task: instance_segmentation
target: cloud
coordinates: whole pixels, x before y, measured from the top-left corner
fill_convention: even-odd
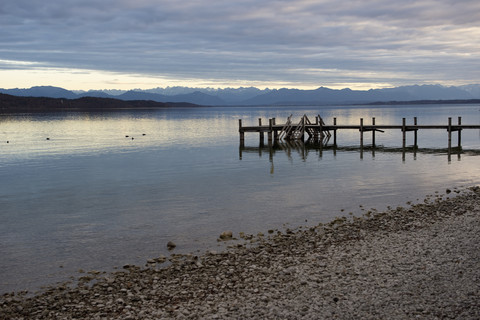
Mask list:
[[[354,1],[338,0],[310,1],[256,0],[212,1],[186,0],[182,1],[160,0],[124,1],[105,0],[101,1],[57,0],[42,2],[30,0],[3,0],[0,4],[0,59],[31,62],[48,67],[97,70],[109,72],[132,73],[176,79],[216,79],[223,81],[277,82],[318,85],[347,82],[404,84],[442,81],[448,83],[478,81],[480,74],[480,43],[472,40],[480,37],[480,28],[477,24],[480,8],[479,1],[421,0],[414,1],[372,0]],[[318,70],[313,72],[301,70]]]

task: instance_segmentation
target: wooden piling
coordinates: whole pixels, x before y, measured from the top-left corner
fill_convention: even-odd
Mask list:
[[[363,118],[361,118],[360,121],[360,147],[363,148]]]
[[[461,134],[462,130],[460,127],[458,130],[458,148],[460,151],[461,147]],[[461,117],[458,117],[458,126],[461,126],[461,121],[462,123],[461,119],[462,121]]]
[[[417,133],[418,129],[415,129],[414,132],[414,149],[417,149],[418,148],[417,141]],[[414,125],[417,126],[417,117],[414,117]]]
[[[272,144],[272,131],[273,123],[273,119],[269,119],[269,123],[268,138],[268,143],[270,147]]]
[[[260,131],[259,134],[260,145],[263,146],[264,144],[264,132],[262,131]],[[259,127],[263,126],[262,125],[262,119],[260,118],[259,117],[258,122]]]
[[[375,131],[377,130],[373,129],[372,132],[372,145],[374,149],[375,147]],[[375,117],[372,117],[372,125],[375,126]]]
[[[279,137],[278,130],[274,130],[273,135],[274,133],[274,141],[278,141],[279,139]],[[276,124],[276,118],[272,118],[272,123],[274,127]]]
[[[405,162],[405,158],[406,152],[405,147],[406,149],[406,118],[402,118],[402,153],[402,162]]]
[[[337,129],[335,129],[333,130],[334,136],[334,141],[333,143],[335,147],[337,144]],[[337,118],[335,117],[334,116],[333,121],[334,126],[338,125],[337,124]]]
[[[242,119],[239,119],[239,127],[240,141],[240,145],[243,146],[244,146],[245,137],[245,133],[242,128]]]
[[[324,137],[323,124],[324,124],[322,120],[321,120],[318,115],[317,117],[319,128],[319,134],[320,144],[322,148],[323,146],[323,141]],[[318,133],[317,135],[317,140],[318,138]]]
[[[448,149],[449,154],[451,151],[451,135],[452,129],[451,127],[452,123],[452,119],[450,116],[448,119]]]

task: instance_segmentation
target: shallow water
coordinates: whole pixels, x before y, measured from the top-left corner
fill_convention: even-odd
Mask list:
[[[258,134],[246,134],[245,149],[239,146],[238,118],[246,125],[256,125],[260,116],[264,122],[273,117],[282,123],[292,112],[298,120],[305,113],[312,119],[319,113],[330,124],[336,116],[338,124],[357,123],[362,116],[368,125],[374,116],[377,124],[400,124],[403,116],[411,124],[416,116],[419,124],[446,124],[448,117],[462,117],[463,124],[480,124],[480,107],[472,105],[447,105],[443,106],[411,106],[383,107],[346,106],[310,108],[273,107],[255,108],[205,108],[105,113],[71,113],[24,115],[2,115],[0,119],[0,292],[29,289],[67,279],[79,270],[108,270],[126,264],[142,264],[149,258],[168,253],[166,243],[171,240],[177,244],[176,253],[217,248],[217,236],[224,230],[252,233],[329,221],[334,217],[352,214],[360,215],[369,208],[385,209],[387,205],[398,206],[448,188],[480,184],[480,130],[463,130],[462,136],[463,153],[446,155],[447,133],[441,130],[420,130],[418,136],[419,151],[401,151],[402,133],[394,130],[376,134],[377,149],[359,149],[359,132],[354,130],[337,133],[338,149],[301,146],[288,147],[284,143],[272,150],[259,146]],[[413,144],[413,133],[407,133],[407,144]],[[365,133],[365,144],[370,143],[370,135]]]

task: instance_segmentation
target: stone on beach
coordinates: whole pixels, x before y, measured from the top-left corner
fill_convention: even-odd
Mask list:
[[[88,276],[94,278],[91,284],[80,282],[77,287],[57,286],[30,297],[23,294],[5,294],[0,297],[0,315],[7,319],[111,319],[226,319],[452,319],[480,319],[480,188],[474,187],[463,191],[453,198],[434,199],[406,208],[399,207],[385,212],[374,212],[368,217],[336,220],[325,224],[274,233],[260,237],[254,245],[235,246],[225,251],[209,251],[202,255],[184,254],[172,254],[169,265],[160,269],[151,266],[144,268],[129,265],[126,269],[106,275],[95,272]]]
[[[222,240],[231,240],[233,236],[233,232],[228,230],[229,231],[225,231],[220,234],[219,238]]]
[[[169,250],[173,250],[176,246],[176,244],[174,242],[170,241],[167,243],[167,249]]]

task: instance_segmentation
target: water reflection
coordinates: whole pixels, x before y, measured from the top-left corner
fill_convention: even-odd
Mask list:
[[[294,161],[294,155],[298,155],[302,161],[307,161],[307,158],[314,156],[319,158],[323,157],[326,152],[336,157],[338,152],[357,152],[361,161],[367,153],[373,158],[379,153],[388,154],[400,154],[402,161],[406,161],[407,155],[412,155],[412,160],[417,160],[417,155],[423,154],[447,156],[449,163],[453,157],[460,161],[463,155],[472,156],[480,156],[480,150],[476,149],[465,149],[461,147],[443,148],[419,148],[414,146],[398,147],[388,147],[379,145],[375,146],[346,146],[328,145],[328,139],[321,142],[308,140],[304,142],[300,140],[282,141],[275,141],[275,143],[267,145],[261,143],[256,147],[246,146],[239,144],[239,159],[242,160],[245,154],[257,154],[261,157],[267,154],[272,167],[270,173],[274,173],[273,164],[275,156],[285,154],[290,162]]]
[[[201,110],[195,109],[195,113],[186,114],[181,110],[139,112],[81,113],[74,112],[70,113],[0,115],[0,136],[2,157],[0,161],[0,165],[17,161],[68,155],[83,155],[99,153],[120,152],[137,152],[146,148],[169,148],[173,146],[192,147],[197,147],[201,145],[210,145],[212,141],[221,142],[229,139],[231,129],[229,116],[224,114],[216,115],[215,113],[205,116]]]
[[[218,234],[226,229],[254,234],[287,224],[294,226],[327,221],[350,212],[361,214],[361,205],[380,210],[388,205],[397,206],[447,187],[479,184],[480,174],[477,155],[480,148],[479,132],[471,130],[462,135],[462,150],[451,155],[463,161],[446,162],[447,149],[401,149],[401,132],[391,130],[377,136],[377,148],[370,148],[370,134],[366,134],[364,148],[348,147],[358,145],[358,130],[344,131],[337,137],[342,146],[333,147],[296,141],[258,146],[258,133],[246,137],[246,144],[256,146],[237,149],[238,137],[238,119],[247,119],[255,125],[259,117],[283,119],[293,112],[291,107],[243,108],[200,108],[102,114],[59,114],[0,117],[0,266],[0,293],[12,290],[28,289],[66,279],[78,270],[106,270],[126,264],[143,264],[147,259],[169,254],[165,245],[170,240],[177,243],[177,253],[216,248]],[[356,123],[361,116],[368,120],[375,115],[378,123],[398,123],[402,117],[422,116],[421,123],[439,123],[454,113],[472,122],[477,118],[478,108],[471,112],[472,107],[453,110],[449,107],[397,108],[322,108],[321,113],[328,124],[336,116],[339,124]],[[446,132],[432,130],[419,135],[418,145],[422,147],[446,146]],[[318,108],[298,109],[295,114],[318,114]],[[411,133],[407,143],[412,144]]]

